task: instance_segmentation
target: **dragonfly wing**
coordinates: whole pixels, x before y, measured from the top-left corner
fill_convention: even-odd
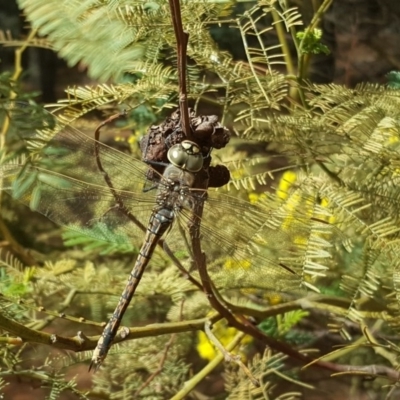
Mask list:
[[[291,291],[302,288],[316,289],[313,285],[314,280],[325,273],[331,258],[329,250],[332,246],[330,239],[333,235],[334,227],[328,222],[327,213],[319,203],[315,196],[306,196],[300,201],[301,207],[292,208],[284,202],[279,202],[271,195],[266,195],[254,204],[217,192],[210,191],[209,199],[206,205],[202,225],[203,234],[205,238],[209,237],[208,242],[215,242],[214,238],[216,233],[211,222],[216,219],[219,225],[228,227],[224,237],[220,238],[223,247],[227,249],[232,258],[222,258],[223,263],[217,263],[215,273],[222,281],[227,280],[229,285],[233,285],[249,287],[270,288],[275,291]],[[213,215],[211,220],[209,216]]]
[[[239,291],[245,289],[256,289],[269,292],[293,293],[303,288],[313,288],[313,279],[325,270],[324,262],[330,258],[328,237],[331,233],[331,226],[317,215],[321,207],[316,203],[313,210],[310,203],[300,212],[295,214],[281,209],[277,206],[273,207],[270,202],[250,203],[209,188],[208,198],[204,205],[204,210],[200,228],[202,249],[206,254],[208,271],[215,286],[226,293]],[[190,211],[183,211],[180,216],[180,226],[185,228],[186,241],[190,241],[188,227],[192,218]],[[166,239],[172,241],[172,237]]]
[[[130,239],[143,239],[143,230],[147,225],[149,216],[154,205],[155,190],[143,191],[149,166],[129,155],[96,141],[91,137],[70,126],[64,126],[49,140],[48,134],[38,133],[32,134],[27,138],[31,153],[24,162],[3,164],[0,168],[0,177],[3,181],[3,188],[15,198],[30,206],[34,210],[40,212],[56,223],[106,241],[119,242]],[[96,160],[97,155],[104,171],[100,170]]]

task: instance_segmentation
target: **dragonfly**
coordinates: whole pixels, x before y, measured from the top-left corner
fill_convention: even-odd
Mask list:
[[[286,216],[266,203],[252,204],[245,200],[213,188],[197,188],[194,184],[196,177],[204,168],[204,155],[196,143],[186,140],[172,145],[168,151],[168,161],[160,171],[160,163],[153,165],[105,144],[70,125],[60,124],[54,116],[56,128],[53,132],[34,131],[25,136],[30,154],[24,159],[9,160],[0,166],[1,187],[13,197],[60,225],[100,240],[118,243],[142,243],[138,256],[116,308],[104,329],[93,355],[91,366],[97,369],[103,363],[120,326],[124,314],[161,237],[165,235],[164,242],[174,251],[182,251],[190,242],[190,227],[196,217],[200,222],[201,243],[207,255],[208,266],[215,285],[225,293],[237,292],[244,288],[257,288],[274,292],[285,291],[289,287],[299,287],[301,278],[296,272],[296,257],[303,257],[303,253],[296,254],[296,241],[300,235],[306,235],[306,224],[297,224],[297,230],[281,228]],[[199,204],[204,209],[201,216],[196,214]],[[288,266],[288,259],[295,267]],[[192,257],[188,248],[188,258]]]

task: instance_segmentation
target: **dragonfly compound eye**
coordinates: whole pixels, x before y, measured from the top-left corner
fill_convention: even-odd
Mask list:
[[[203,164],[203,158],[199,148],[197,144],[193,142],[189,141],[182,141],[184,142],[175,145],[170,148],[168,152],[168,158],[169,162],[179,168],[181,168],[191,172],[197,172],[202,168]]]

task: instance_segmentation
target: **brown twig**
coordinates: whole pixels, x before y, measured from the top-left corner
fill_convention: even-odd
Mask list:
[[[179,91],[179,104],[181,119],[181,124],[183,132],[188,140],[192,140],[192,134],[189,121],[186,75],[186,65],[187,49],[189,34],[183,30],[181,15],[180,4],[179,0],[169,0],[170,7],[177,45],[177,56]]]
[[[89,350],[93,350],[96,346],[100,336],[86,336],[84,341],[81,334],[73,337],[67,337],[55,335],[48,333],[35,330],[30,328],[11,319],[0,313],[0,329],[4,330],[17,337],[17,342],[22,344],[27,342],[50,345],[55,348],[66,350],[71,350],[77,352]],[[214,316],[180,322],[152,324],[142,327],[129,328],[129,335],[117,335],[112,343],[117,343],[139,338],[160,336],[167,334],[195,331],[203,329],[205,322],[209,319],[213,324],[222,318],[216,313]],[[0,343],[10,339],[8,337],[4,341],[0,337]]]
[[[100,131],[102,127],[111,122],[126,115],[126,112],[124,112],[113,115],[104,121],[99,124],[95,131],[95,157],[97,166],[99,170],[102,174],[106,183],[110,190],[117,204],[118,209],[124,214],[137,226],[144,231],[146,228],[141,223],[125,206],[122,200],[114,186],[110,177],[104,168],[101,160],[100,149],[101,144],[99,140],[100,140]]]
[[[198,242],[200,240],[193,240],[193,249],[197,266],[198,266],[201,280],[205,292],[210,303],[214,310],[218,312],[222,317],[226,319],[229,325],[239,330],[248,334],[264,343],[264,344],[293,358],[303,362],[309,362],[311,359],[287,345],[268,336],[251,323],[247,318],[242,315],[235,315],[226,307],[219,300],[216,294],[216,290],[213,286],[206,267],[204,253],[202,253]]]
[[[1,242],[0,247],[3,248],[7,248],[8,246],[10,252],[15,254],[20,261],[27,266],[33,266],[38,264],[37,260],[33,257],[31,253],[25,247],[21,246],[18,242],[12,235],[6,224],[4,222],[2,218],[0,218],[0,231],[2,235],[5,240]]]
[[[200,241],[195,238],[192,243],[196,262],[198,266],[201,279],[205,291],[211,305],[221,316],[227,320],[228,324],[241,331],[259,340],[266,345],[273,349],[289,356],[302,362],[307,362],[311,365],[340,373],[355,373],[374,376],[375,375],[383,376],[396,381],[400,379],[400,373],[392,368],[381,366],[358,366],[336,364],[320,360],[316,360],[304,354],[297,351],[289,346],[266,335],[255,326],[250,323],[243,315],[234,315],[220,302],[214,292],[214,288],[208,274],[205,264],[205,257],[200,248]]]
[[[159,363],[158,367],[139,388],[135,393],[134,392],[133,398],[137,398],[143,389],[145,388],[162,372],[167,358],[168,352],[176,338],[176,334],[172,334],[168,342],[166,344],[164,348],[163,354]]]
[[[361,366],[341,364],[330,363],[330,362],[319,361],[318,366],[324,367],[332,371],[338,371],[331,376],[348,375],[356,375],[376,377],[385,377],[390,380],[396,382],[400,380],[400,372],[395,369],[386,366],[380,365],[373,365]]]
[[[190,227],[191,243],[193,251],[194,259],[198,269],[203,289],[213,309],[219,313],[222,317],[226,319],[229,325],[257,339],[274,349],[288,355],[294,359],[304,362],[311,362],[310,358],[281,342],[266,335],[249,321],[244,315],[238,314],[234,315],[223,302],[219,295],[217,290],[212,283],[207,271],[205,255],[202,251],[200,240],[200,224],[203,212],[204,202],[200,201],[196,203]],[[195,184],[196,188],[205,189],[207,186],[207,173],[203,175],[198,174],[197,180]]]

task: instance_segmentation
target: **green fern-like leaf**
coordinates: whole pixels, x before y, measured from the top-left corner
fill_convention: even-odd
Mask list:
[[[66,230],[63,233],[64,244],[69,247],[74,246],[82,246],[83,250],[88,252],[95,251],[102,255],[108,255],[118,253],[131,253],[137,251],[136,247],[128,241],[125,237],[117,236],[106,227],[97,226],[87,232],[82,231]]]
[[[233,368],[226,370],[225,375],[226,389],[229,394],[228,399],[232,400],[247,399],[267,400],[271,398],[281,399],[300,400],[301,396],[300,392],[293,391],[289,393],[279,396],[276,390],[275,382],[275,378],[285,380],[285,375],[282,370],[284,369],[284,361],[285,357],[279,354],[273,355],[267,351],[261,357],[258,355],[251,361],[250,369],[254,376],[260,377],[260,387],[256,387],[248,384],[248,379],[241,369]],[[293,382],[291,378],[287,379]]]

